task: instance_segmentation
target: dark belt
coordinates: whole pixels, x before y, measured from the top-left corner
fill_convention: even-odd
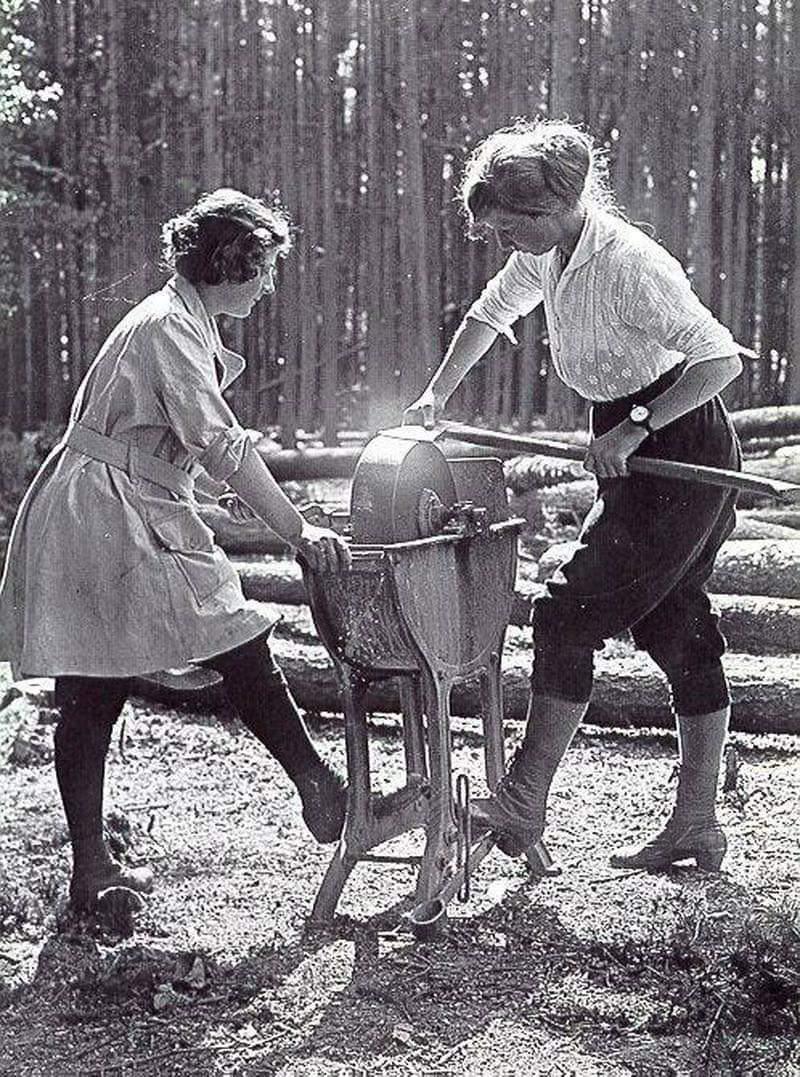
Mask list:
[[[164,460],[143,452],[133,444],[101,434],[78,422],[74,422],[69,427],[63,439],[63,444],[84,455],[122,471],[133,480],[139,477],[182,496],[192,496],[195,482],[188,473]]]
[[[661,375],[658,379],[627,396],[608,401],[591,402],[591,427],[595,435],[604,433],[624,420],[628,415],[632,406],[636,404],[648,404],[673,384],[687,368],[685,362],[681,362]],[[595,429],[595,419],[599,429]]]

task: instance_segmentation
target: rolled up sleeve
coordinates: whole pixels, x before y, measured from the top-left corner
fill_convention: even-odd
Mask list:
[[[639,329],[663,347],[682,353],[686,358],[687,366],[739,353],[756,357],[756,353],[738,343],[727,328],[719,322],[694,292],[689,280],[680,264],[664,251],[662,259],[639,266],[638,272],[620,290],[621,301],[620,314],[623,321]]]
[[[250,447],[250,438],[223,397],[218,380],[213,353],[198,328],[189,319],[173,312],[152,326],[150,349],[156,393],[172,431],[189,453],[194,456],[212,478],[223,484],[239,469]]]
[[[517,340],[511,327],[517,319],[531,313],[542,300],[541,274],[536,256],[525,255],[520,252],[513,252],[499,272],[489,280],[481,293],[469,309],[466,316],[484,323],[516,344]]]

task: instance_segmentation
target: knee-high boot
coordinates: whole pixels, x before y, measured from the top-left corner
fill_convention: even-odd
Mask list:
[[[153,877],[149,869],[123,867],[110,856],[103,839],[103,794],[105,761],[113,725],[121,709],[124,697],[119,703],[102,695],[102,683],[85,685],[86,679],[60,679],[56,680],[56,703],[61,713],[54,737],[56,775],[69,831],[73,856],[73,868],[70,889],[71,905],[80,911],[93,906],[100,891],[114,887],[124,887],[142,892],[152,889]]]
[[[541,838],[545,824],[547,800],[552,779],[584,716],[587,704],[534,693],[530,702],[525,736],[506,774],[490,797],[473,801],[471,811],[472,826],[478,829],[491,830],[497,835],[497,847],[508,856],[520,856]]]
[[[699,868],[711,871],[719,870],[727,849],[726,837],[717,820],[715,807],[718,779],[729,722],[730,707],[709,714],[698,716],[677,716],[680,759],[679,781],[674,809],[664,829],[643,846],[623,849],[611,857],[613,867],[646,869],[652,871],[663,870],[677,861],[693,858]]]

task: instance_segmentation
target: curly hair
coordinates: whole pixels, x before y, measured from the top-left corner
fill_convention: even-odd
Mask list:
[[[479,218],[494,209],[533,214],[557,212],[582,202],[615,211],[614,197],[606,177],[605,158],[596,150],[591,134],[566,121],[519,119],[510,126],[494,131],[476,147],[467,160],[458,191],[458,198],[468,219],[470,229],[475,235],[480,231],[475,224]]]
[[[167,221],[161,228],[162,250],[162,266],[179,274],[193,284],[243,283],[257,276],[271,251],[277,249],[282,256],[292,247],[292,223],[286,210],[276,202],[270,204],[231,188],[221,188],[210,193],[204,194],[189,209]]]

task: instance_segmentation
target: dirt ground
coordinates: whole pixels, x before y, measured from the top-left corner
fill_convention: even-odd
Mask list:
[[[315,845],[303,828],[298,801],[278,767],[236,722],[135,702],[128,705],[109,759],[107,812],[111,838],[128,861],[153,863],[158,882],[129,938],[70,921],[63,909],[70,860],[50,756],[51,725],[24,764],[8,761],[13,707],[0,711],[0,834],[0,1074],[18,1077],[89,1075],[265,1075],[327,1077],[426,1075],[619,1075],[748,1074],[778,1077],[800,1074],[800,859],[797,822],[799,738],[736,735],[720,810],[732,845],[723,873],[712,877],[685,866],[666,875],[614,872],[606,862],[614,846],[644,836],[673,796],[674,743],[670,735],[586,729],[576,741],[554,783],[548,841],[565,868],[560,878],[531,883],[522,864],[493,851],[478,869],[468,904],[453,903],[444,940],[421,943],[405,930],[401,914],[414,887],[411,867],[357,866],[330,929],[308,929],[306,919],[332,850]],[[397,720],[388,715],[375,720],[372,747],[377,786],[386,791],[402,781],[402,750]],[[482,758],[474,724],[463,722],[454,731],[455,768],[480,785]],[[313,718],[313,733],[331,760],[344,765],[340,718]],[[417,833],[395,843],[399,850],[419,851]],[[7,667],[0,667],[0,694],[8,681]]]

